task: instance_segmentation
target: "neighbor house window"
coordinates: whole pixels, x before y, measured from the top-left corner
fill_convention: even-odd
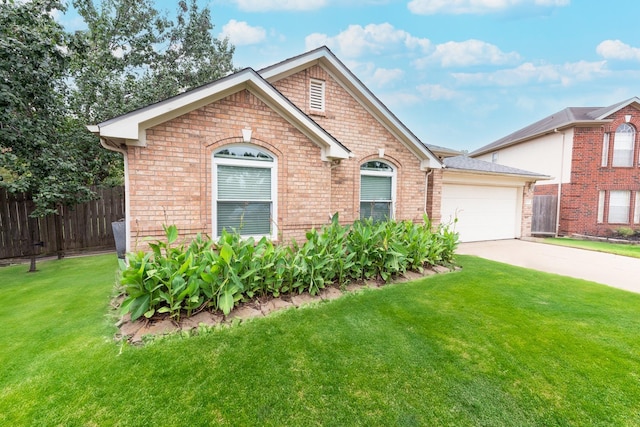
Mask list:
[[[609,191],[609,202],[608,223],[615,224],[625,224],[629,223],[630,197],[630,191],[617,191]]]
[[[375,160],[365,163],[361,166],[360,205],[360,218],[373,218],[374,221],[382,221],[393,218],[394,205],[395,199],[395,171],[393,167],[384,162]]]
[[[325,112],[325,82],[321,80],[311,79],[310,82],[310,91],[309,95],[310,103],[310,109],[319,112]]]
[[[604,222],[605,200],[605,191],[600,190],[598,194],[598,202],[597,221],[598,223],[602,223]]]
[[[622,123],[616,130],[614,138],[614,145],[612,166],[625,167],[633,166],[633,157],[635,138],[635,129],[630,125],[626,123]]]
[[[608,133],[604,133],[603,140],[602,154],[601,161],[601,165],[602,167],[606,167],[608,165],[609,145],[610,134]]]
[[[499,156],[498,152],[493,152],[492,155],[492,163],[497,163],[499,158]]]
[[[238,145],[228,146],[214,153],[213,160],[213,209],[214,233],[217,238],[225,230],[231,232],[236,231],[245,236],[262,236],[275,237],[275,231],[273,223],[276,213],[276,160],[271,154],[260,148],[248,145]]]
[[[635,194],[635,200],[634,219],[634,223],[636,224],[640,224],[640,191],[636,191]]]

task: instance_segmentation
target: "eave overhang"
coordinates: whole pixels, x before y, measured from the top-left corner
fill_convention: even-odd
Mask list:
[[[442,168],[442,164],[438,157],[403,124],[331,51],[325,46],[258,71],[260,75],[269,82],[273,83],[317,64],[322,68],[356,100],[362,105],[364,109],[379,121],[383,127],[405,146],[419,159],[422,170],[437,169]]]
[[[146,130],[150,128],[222,99],[230,95],[243,90],[249,91],[281,116],[313,142],[321,148],[321,156],[323,160],[335,160],[346,159],[351,156],[351,152],[286,98],[257,73],[249,68],[193,90],[98,124],[86,127],[93,133],[113,145],[138,146],[142,147],[146,146]]]

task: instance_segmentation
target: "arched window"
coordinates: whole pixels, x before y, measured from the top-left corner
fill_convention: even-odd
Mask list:
[[[360,184],[360,218],[372,218],[376,221],[382,221],[394,218],[395,194],[395,169],[385,162],[378,160],[374,160],[365,163],[361,165],[360,172],[361,179]]]
[[[635,136],[636,132],[633,126],[623,122],[616,130],[614,138],[614,145],[612,166],[623,167],[628,167],[633,166],[633,157],[635,142]]]
[[[224,228],[230,232],[236,231],[245,236],[267,237],[275,238],[276,232],[273,219],[276,215],[276,193],[277,189],[276,180],[276,158],[261,148],[245,144],[224,147],[213,154],[213,225],[214,237],[218,237]]]

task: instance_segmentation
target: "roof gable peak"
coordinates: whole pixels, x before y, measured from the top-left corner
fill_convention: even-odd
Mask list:
[[[423,169],[434,168],[441,168],[442,164],[439,158],[400,121],[364,84],[361,80],[350,71],[326,45],[320,47],[257,71],[261,76],[271,84],[318,64],[325,71],[374,117],[388,131],[421,160]]]

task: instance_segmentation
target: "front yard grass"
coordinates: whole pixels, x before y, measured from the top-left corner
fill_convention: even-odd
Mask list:
[[[269,317],[192,337],[157,340],[142,347],[121,346],[111,340],[116,328],[107,313],[114,280],[115,255],[39,262],[39,272],[26,275],[26,265],[0,269],[0,299],[5,303],[0,313],[0,425],[57,425],[243,425],[411,426],[434,425],[477,426],[640,425],[640,323],[638,319],[639,295],[575,279],[526,270],[473,257],[459,256],[463,271],[349,295],[308,308],[284,310]]]
[[[594,241],[566,238],[546,238],[543,240],[547,243],[585,249],[631,257],[640,258],[640,244],[629,244]]]

